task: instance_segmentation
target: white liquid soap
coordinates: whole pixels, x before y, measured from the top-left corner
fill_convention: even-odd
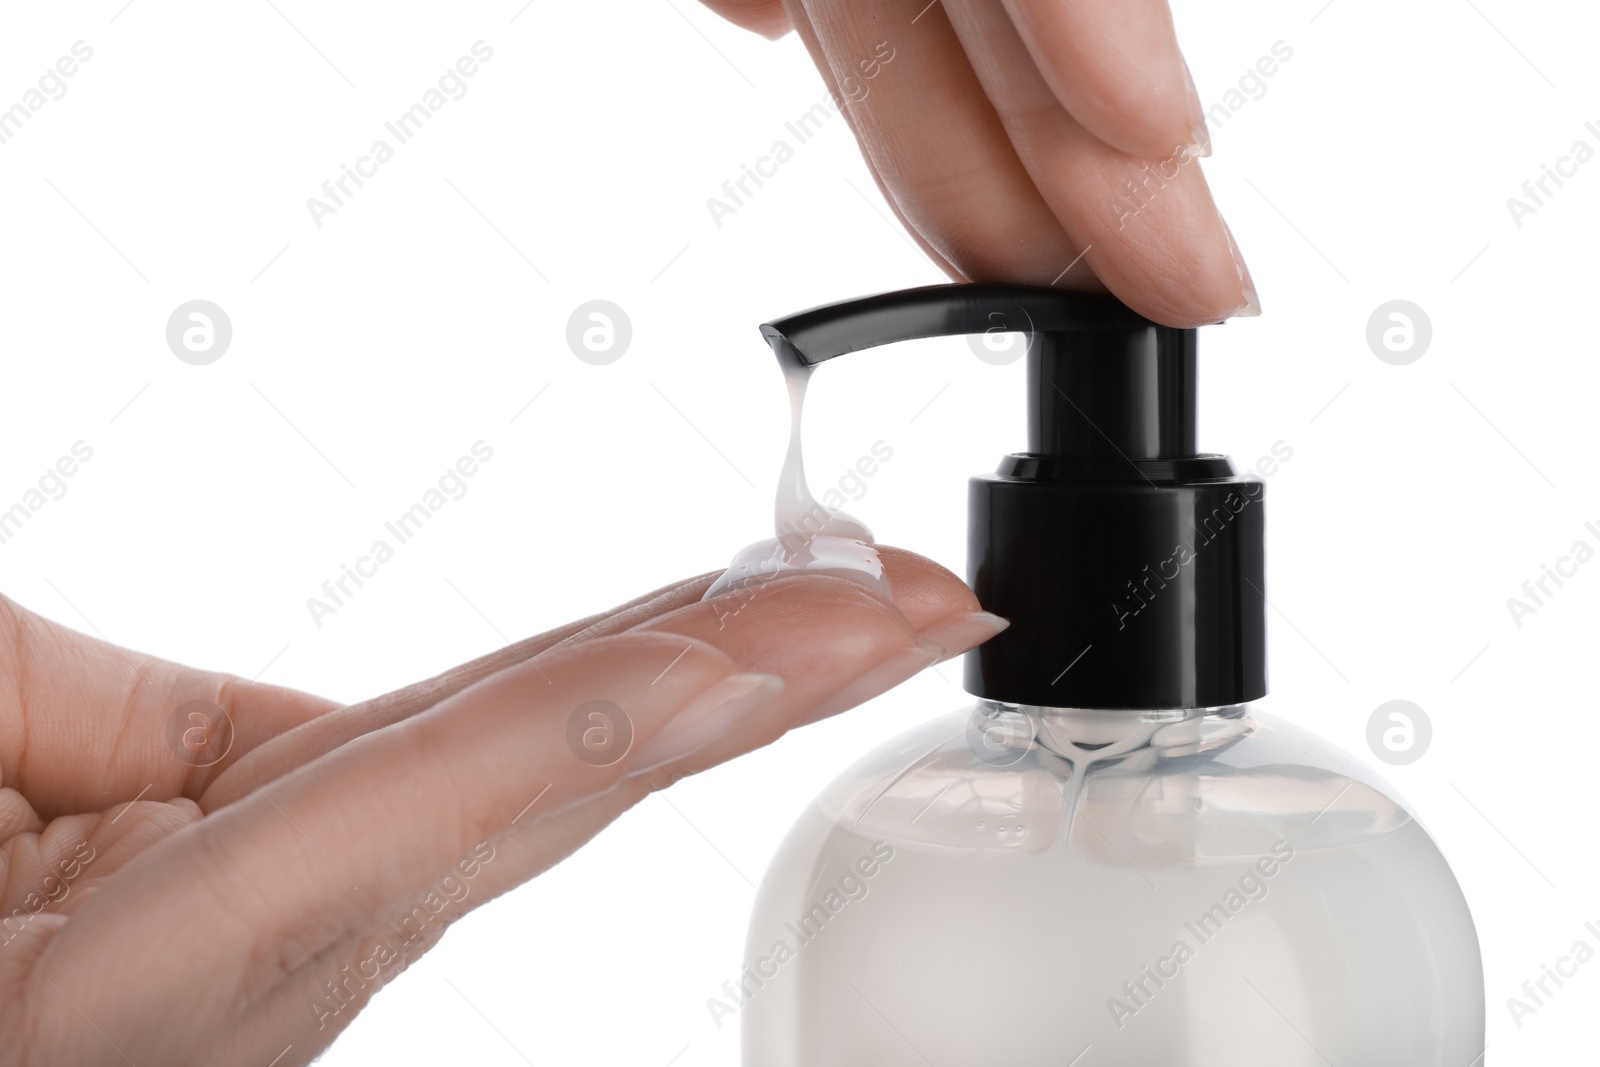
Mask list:
[[[1482,1067],[1484,1017],[1481,960],[1466,901],[1424,828],[1358,762],[1292,725],[1238,707],[1123,722],[1118,756],[1075,767],[1054,748],[1070,727],[1092,728],[1105,713],[987,705],[951,714],[885,746],[844,773],[800,818],[768,871],[749,927],[740,1002],[723,1001],[743,1016],[745,1067],[914,1067],[992,1064],[1008,1067],[1153,1067]],[[1182,744],[1172,726],[1191,730],[1194,740]]]
[[[819,573],[850,579],[887,599],[891,590],[869,528],[843,512],[827,508],[814,498],[804,473],[802,443],[802,420],[805,396],[813,367],[794,358],[785,359],[782,350],[779,354],[790,400],[790,436],[775,501],[775,537],[752,544],[738,552],[725,572],[706,591],[703,600],[739,589],[747,590],[782,576],[800,573]]]

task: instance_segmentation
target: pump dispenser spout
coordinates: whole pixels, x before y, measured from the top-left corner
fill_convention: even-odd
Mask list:
[[[1010,703],[1054,707],[1149,710],[1225,706],[1255,700],[1266,693],[1263,484],[1237,475],[1228,457],[1196,451],[1196,332],[1149,322],[1111,297],[1001,284],[957,284],[900,291],[820,307],[768,323],[761,328],[781,362],[811,366],[852,351],[915,338],[1000,331],[1027,335],[1027,450],[1006,457],[995,474],[972,478],[969,495],[969,581],[984,608],[1011,619],[1011,627],[967,656],[965,687],[976,696]]]

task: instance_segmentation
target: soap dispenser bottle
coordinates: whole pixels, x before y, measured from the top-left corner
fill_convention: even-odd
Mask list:
[[[1266,693],[1263,484],[1236,474],[1228,457],[1196,451],[1196,333],[1147,321],[1111,298],[1029,287],[963,283],[892,293],[810,310],[762,327],[781,360],[813,365],[848,352],[912,338],[1003,330],[1027,334],[1027,448],[969,483],[969,580],[983,608],[1009,618],[1011,627],[966,656],[965,686],[977,702],[919,727],[859,760],[814,801],[783,843],[760,888],[749,931],[739,1003],[745,1067],[1483,1067],[1485,1022],[1481,958],[1468,906],[1438,847],[1386,783],[1340,749],[1253,706]]]

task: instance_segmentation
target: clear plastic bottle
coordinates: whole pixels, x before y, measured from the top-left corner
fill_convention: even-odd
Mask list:
[[[1196,331],[1157,325],[1108,297],[1023,286],[960,284],[881,294],[804,311],[762,326],[780,364],[794,375],[845,353],[927,336],[1007,332],[1027,334],[1027,447],[968,483],[968,577],[979,602],[1011,626],[967,655],[964,683],[977,705],[908,733],[854,765],[813,804],[785,841],[756,900],[740,993],[746,1067],[1482,1067],[1485,1020],[1481,961],[1471,916],[1451,871],[1416,817],[1362,764],[1306,731],[1253,710],[1267,691],[1264,485],[1196,444]],[[814,535],[838,534],[824,508]],[[791,444],[791,481],[800,482],[797,437]]]
[[[1485,1021],[1481,958],[1468,908],[1454,877],[1427,833],[1386,784],[1350,756],[1298,727],[1243,706],[1162,712],[1047,709],[986,701],[911,731],[860,760],[819,797],[791,831],[763,884],[748,936],[742,1017],[745,1067],[972,1067],[1242,1067],[1481,1067]]]

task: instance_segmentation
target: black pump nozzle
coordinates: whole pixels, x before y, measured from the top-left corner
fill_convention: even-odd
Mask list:
[[[1028,451],[1006,457],[996,474],[972,478],[969,495],[969,580],[983,607],[1011,619],[1011,627],[967,656],[966,688],[981,698],[1051,707],[1157,709],[1227,706],[1266,694],[1263,483],[1238,476],[1226,456],[1196,453],[1195,331],[1156,325],[1110,297],[1028,286],[957,284],[893,292],[813,309],[765,324],[761,330],[781,359],[812,365],[852,351],[915,338],[1000,331],[1028,334]]]

